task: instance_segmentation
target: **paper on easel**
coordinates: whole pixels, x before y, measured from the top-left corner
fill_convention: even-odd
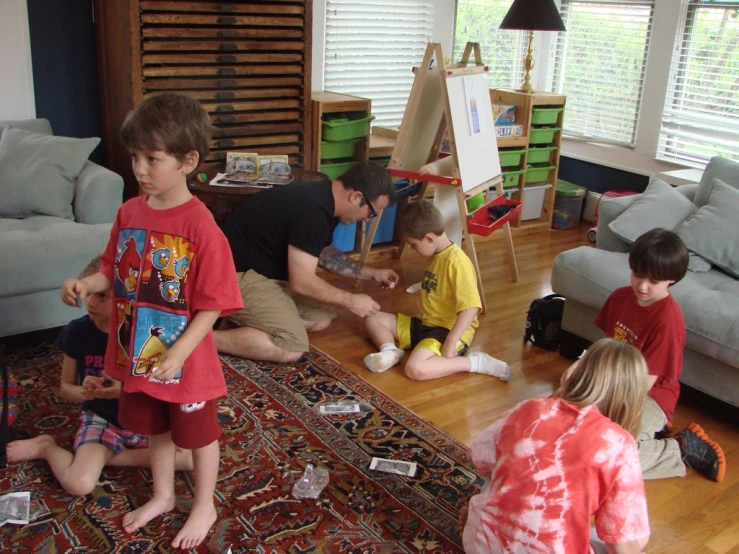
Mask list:
[[[463,77],[464,88],[469,126],[469,135],[483,134],[487,132],[486,120],[479,115],[478,106],[482,106],[482,102],[486,101],[490,103],[488,95],[489,93],[485,81],[475,77]]]
[[[462,226],[463,220],[460,216],[459,205],[457,199],[457,194],[456,187],[448,186],[434,186],[434,204],[440,211],[444,222],[446,234],[450,240],[461,247],[462,233]]]
[[[424,174],[428,174],[440,176],[452,176],[453,168],[454,170],[452,156],[438,159],[433,162],[424,165],[420,168],[419,173]]]

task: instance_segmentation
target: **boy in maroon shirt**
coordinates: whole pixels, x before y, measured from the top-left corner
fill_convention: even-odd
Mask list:
[[[682,279],[687,271],[688,251],[681,239],[674,232],[658,228],[641,235],[633,245],[630,252],[631,285],[614,290],[593,321],[608,337],[636,346],[645,357],[649,371],[649,392],[644,405],[641,430],[637,442],[644,479],[684,476],[686,466],[696,469],[719,483],[723,479],[726,463],[722,448],[710,439],[698,424],[692,423],[672,438],[654,438],[670,423],[680,392],[679,378],[682,369],[685,340],[685,325],[681,309],[669,292],[668,287]]]

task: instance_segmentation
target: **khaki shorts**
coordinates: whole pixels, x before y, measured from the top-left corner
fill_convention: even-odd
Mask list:
[[[231,315],[226,319],[241,327],[250,327],[263,331],[269,336],[272,343],[280,349],[291,352],[308,352],[309,342],[304,322],[315,322],[336,318],[336,313],[333,309],[305,296],[295,293],[290,290],[287,282],[267,278],[252,270],[237,273],[244,307],[240,312]]]

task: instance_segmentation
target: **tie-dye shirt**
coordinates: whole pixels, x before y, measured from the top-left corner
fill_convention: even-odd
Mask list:
[[[610,545],[645,538],[650,534],[644,487],[635,440],[625,430],[602,415],[593,405],[582,409],[557,398],[538,398],[523,402],[482,433],[470,447],[475,466],[490,480],[489,486],[471,499],[468,518],[463,537],[466,554],[501,553],[590,553],[590,524],[592,515],[599,538]]]

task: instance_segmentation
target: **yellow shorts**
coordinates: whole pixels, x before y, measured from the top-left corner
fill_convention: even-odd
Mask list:
[[[399,340],[399,349],[406,350],[420,348],[424,348],[431,351],[436,355],[441,356],[441,349],[450,330],[442,327],[435,327],[423,325],[420,319],[415,317],[411,317],[404,314],[397,314],[397,322],[396,329]],[[469,346],[461,340],[457,342],[456,351],[463,355]]]

